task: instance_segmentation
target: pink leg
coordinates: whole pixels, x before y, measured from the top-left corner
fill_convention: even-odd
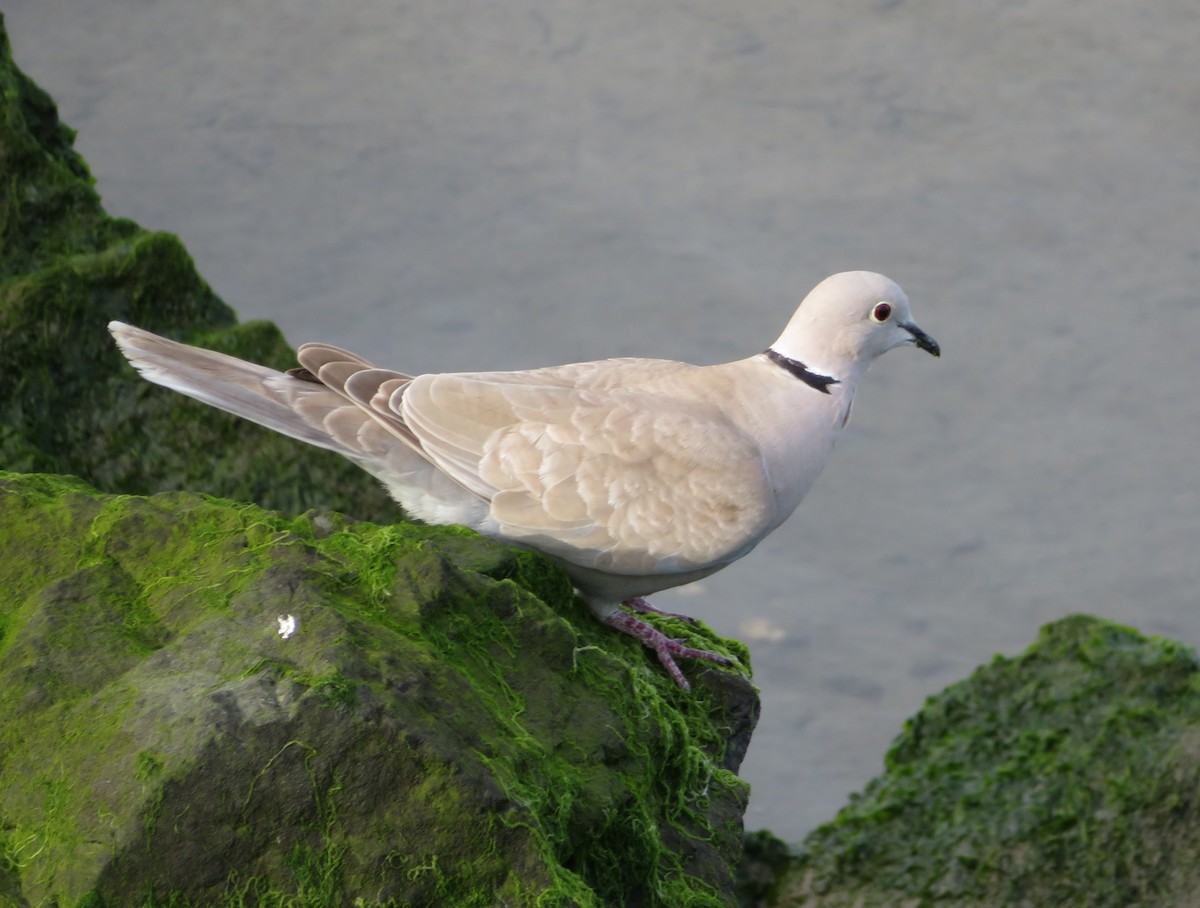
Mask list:
[[[669,638],[661,632],[632,615],[619,610],[604,619],[605,623],[640,640],[643,644],[654,650],[660,662],[678,686],[685,691],[690,690],[690,685],[677,665],[674,657],[701,659],[724,665],[733,664],[730,659],[722,655],[685,646],[677,640]]]
[[[654,614],[680,620],[693,625],[697,620],[689,616],[677,613],[663,611],[653,607],[644,597],[636,597],[625,601],[621,604],[633,611],[644,614]]]

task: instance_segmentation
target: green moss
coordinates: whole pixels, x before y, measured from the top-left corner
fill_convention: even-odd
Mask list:
[[[350,708],[356,703],[356,686],[353,680],[337,672],[331,674],[323,677],[298,679],[304,686],[318,694],[331,704]]]
[[[0,203],[0,277],[35,269],[44,256],[54,257],[63,251],[61,244],[63,223],[79,224],[81,233],[94,234],[105,232],[97,227],[99,205],[86,164],[72,147],[74,133],[59,122],[53,100],[13,67],[8,41],[0,18],[0,88],[4,100],[0,112]],[[119,233],[123,225],[118,223],[109,228]]]
[[[1192,904],[1200,883],[1200,828],[1194,820],[1200,807],[1200,672],[1194,652],[1175,641],[1144,637],[1129,628],[1078,615],[1047,626],[1031,649],[1017,658],[1000,658],[932,699],[908,724],[887,755],[887,771],[806,841],[789,889],[777,904],[840,905],[1063,905],[1112,906]]]
[[[748,695],[744,680],[720,671],[695,672],[693,694],[680,693],[637,642],[614,634],[590,616],[558,569],[531,553],[512,551],[455,528],[363,524],[313,513],[294,518],[200,495],[105,496],[72,479],[0,474],[0,586],[9,591],[0,675],[0,829],[26,897],[61,901],[144,893],[148,904],[411,904],[492,905],[501,891],[515,905],[724,905],[747,792],[726,755],[731,698]],[[281,613],[299,617],[298,633],[284,642],[275,624]],[[702,628],[679,627],[706,648],[727,649]],[[226,867],[215,882],[192,867]]]

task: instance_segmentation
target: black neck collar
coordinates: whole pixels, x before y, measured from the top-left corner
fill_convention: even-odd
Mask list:
[[[780,366],[797,378],[816,390],[826,394],[830,393],[828,386],[839,383],[839,380],[831,376],[823,375],[813,372],[803,363],[782,354],[772,348],[768,348],[764,353],[772,362]]]

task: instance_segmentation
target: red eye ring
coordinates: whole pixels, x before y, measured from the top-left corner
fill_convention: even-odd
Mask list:
[[[874,307],[871,314],[872,319],[877,322],[881,323],[887,320],[891,314],[892,308],[890,304],[880,301]]]

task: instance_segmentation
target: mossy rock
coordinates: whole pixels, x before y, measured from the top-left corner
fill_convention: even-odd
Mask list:
[[[757,715],[757,698],[745,678],[713,668],[693,668],[694,693],[678,691],[640,644],[602,625],[574,598],[566,575],[541,557],[499,546],[464,530],[401,524],[384,527],[317,511],[297,518],[192,493],[111,497],[70,478],[0,474],[0,905],[359,905],[717,906],[730,904],[748,787],[735,774]],[[744,659],[746,654],[699,628],[673,623],[697,643]],[[296,616],[299,630],[285,640],[278,630],[280,615]]]
[[[830,822],[813,833],[774,886],[758,886],[756,904],[812,908],[964,906],[1075,906],[1097,908],[1200,905],[1200,667],[1191,648],[1095,618],[1075,616],[1044,627],[1037,642],[1018,658],[1000,658],[933,698],[910,720],[886,757],[886,770]],[[752,844],[769,859],[775,852]]]
[[[390,519],[400,512],[371,478],[334,453],[314,449],[142,381],[121,357],[105,327],[115,319],[284,369],[295,364],[292,352],[274,325],[261,322],[237,326],[234,314],[201,279],[177,236],[151,232],[104,212],[86,164],[72,147],[74,133],[59,121],[53,101],[15,66],[0,18],[0,360],[0,468],[25,472],[72,473],[107,491],[147,493],[169,489],[197,490],[297,513],[312,507],[330,507],[366,519]]]

